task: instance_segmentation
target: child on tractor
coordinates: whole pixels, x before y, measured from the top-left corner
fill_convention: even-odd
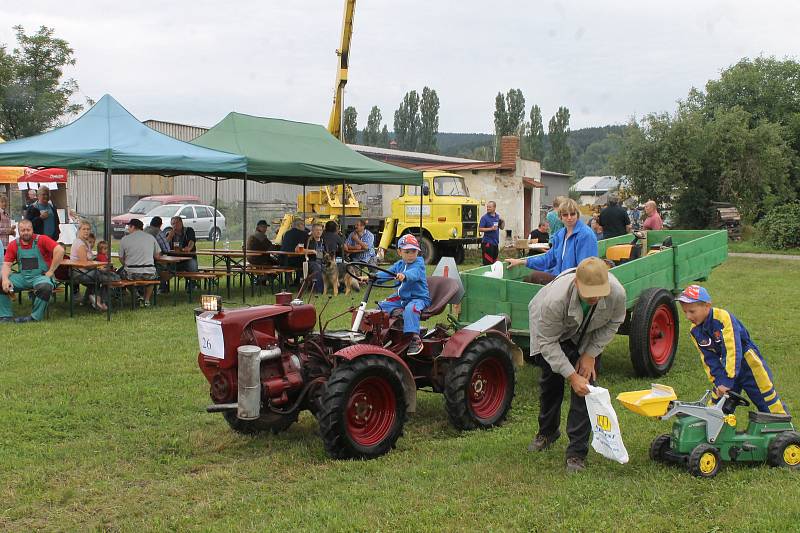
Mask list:
[[[774,387],[772,373],[766,361],[744,326],[732,313],[717,307],[713,307],[709,291],[698,285],[688,285],[677,299],[687,319],[694,325],[690,332],[691,337],[700,352],[702,361],[708,377],[714,386],[713,393],[715,400],[730,390],[739,394],[743,389],[760,412],[777,414],[788,414],[786,407]]]
[[[407,355],[416,355],[422,352],[423,347],[420,335],[420,312],[431,304],[430,294],[428,289],[424,259],[418,255],[421,249],[415,236],[408,234],[399,238],[397,246],[401,259],[387,269],[395,274],[394,278],[401,282],[396,293],[384,300],[378,303],[379,308],[386,313],[402,312],[404,334],[412,336],[407,351]],[[385,280],[392,279],[388,274],[380,272],[377,280]]]

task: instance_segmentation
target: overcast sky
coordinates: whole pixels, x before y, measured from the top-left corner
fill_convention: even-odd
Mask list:
[[[359,0],[356,10],[345,104],[357,107],[359,128],[363,128],[371,106],[378,105],[391,131],[394,111],[407,91],[428,86],[436,90],[440,100],[440,132],[492,132],[496,92],[520,87],[526,99],[527,113],[534,102],[542,108],[545,126],[560,104],[570,108],[572,129],[626,122],[631,116],[672,109],[693,85],[698,87],[743,57],[769,56],[798,58],[800,1],[637,1],[633,0],[548,2],[500,0]],[[211,127],[230,111],[326,124],[331,106],[344,0],[242,0],[227,2],[205,0],[158,2],[4,0],[0,5],[0,43],[14,47],[13,25],[21,23],[29,34],[45,24],[73,46],[78,64],[67,73],[78,81],[82,94],[96,100],[108,92],[141,120],[154,119]]]

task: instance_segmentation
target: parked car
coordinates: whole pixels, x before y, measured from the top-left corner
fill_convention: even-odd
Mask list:
[[[150,211],[159,206],[169,204],[196,204],[201,202],[200,198],[194,195],[155,195],[141,198],[130,208],[129,212],[112,218],[113,236],[118,239],[123,237],[127,231],[126,227],[129,221],[133,218],[141,218]]]
[[[224,215],[217,210],[216,227],[214,223],[214,207],[198,204],[167,204],[155,208],[140,218],[146,228],[149,224],[152,218],[159,215],[163,221],[162,229],[170,228],[170,219],[175,216],[180,216],[183,220],[184,226],[193,228],[197,239],[203,239],[219,241],[226,227]]]

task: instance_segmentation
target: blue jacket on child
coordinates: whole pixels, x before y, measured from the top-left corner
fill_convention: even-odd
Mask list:
[[[577,267],[580,262],[588,257],[598,257],[598,246],[594,231],[579,219],[572,233],[565,243],[566,227],[561,228],[553,237],[550,250],[544,254],[527,257],[526,264],[528,268],[546,272],[556,276],[566,270]]]
[[[389,267],[388,270],[396,274],[401,273],[405,274],[405,279],[399,287],[395,296],[399,296],[402,301],[407,302],[413,300],[421,300],[426,302],[426,306],[431,303],[426,274],[425,264],[422,257],[418,257],[413,263],[407,263],[401,259]],[[378,280],[388,280],[394,277],[382,272],[378,272]]]

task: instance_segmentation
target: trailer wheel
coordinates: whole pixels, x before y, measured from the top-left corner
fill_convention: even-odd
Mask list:
[[[326,451],[332,458],[341,459],[353,458],[370,459],[384,455],[393,448],[401,435],[406,416],[406,405],[402,375],[402,370],[397,362],[385,356],[368,355],[340,365],[331,374],[321,400],[322,409],[319,415],[320,430]]]
[[[677,348],[679,325],[677,310],[670,291],[658,288],[651,288],[642,292],[632,312],[629,339],[630,356],[636,374],[640,376],[657,377],[666,374],[673,364]]]
[[[691,474],[697,477],[708,478],[712,478],[718,473],[721,466],[721,458],[718,450],[713,446],[706,444],[700,444],[692,450],[688,460],[688,469]]]
[[[663,434],[656,437],[651,443],[649,451],[649,456],[651,460],[658,462],[665,462],[665,453],[670,447],[670,434]]]
[[[224,411],[223,417],[233,431],[244,434],[252,435],[267,431],[277,434],[287,429],[298,419],[297,413],[290,415],[279,415],[274,413],[262,414],[258,419],[252,420],[242,420],[236,417],[236,411]]]
[[[787,431],[777,435],[769,444],[767,461],[770,466],[788,468],[794,470],[800,469],[800,433],[793,431]]]
[[[465,248],[463,244],[459,244],[455,246],[453,255],[456,264],[459,265],[463,264],[465,257]]]
[[[471,344],[459,359],[453,361],[447,372],[444,394],[446,408],[451,424],[458,430],[485,429],[502,424],[510,410],[515,390],[515,374],[511,355],[506,345],[502,340],[489,336],[478,339]]]
[[[438,251],[436,247],[431,239],[425,236],[420,236],[422,237],[418,237],[418,241],[422,250],[421,254],[424,260],[425,264],[435,264],[438,258]]]

